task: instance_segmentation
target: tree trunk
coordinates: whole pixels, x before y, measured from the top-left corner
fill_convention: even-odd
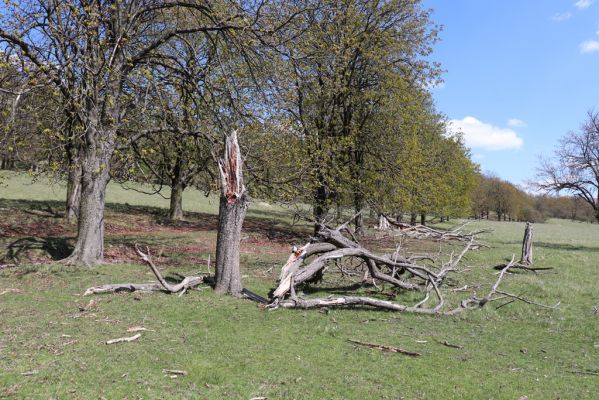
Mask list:
[[[525,230],[522,247],[522,254],[520,264],[527,266],[531,265],[533,262],[532,244],[533,232],[532,225],[529,221],[526,224]]]
[[[183,193],[185,186],[180,182],[174,183],[171,187],[171,191],[169,213],[169,220],[174,221],[180,221],[184,219],[182,204]]]
[[[382,214],[379,214],[379,219],[378,230],[385,231],[390,229],[390,225],[388,220],[386,216]]]
[[[183,191],[185,190],[185,185],[183,181],[183,158],[178,154],[177,157],[171,178],[171,191],[169,213],[169,219],[173,221],[180,221],[184,219],[182,204]]]
[[[67,186],[65,218],[70,222],[74,222],[78,218],[81,199],[82,172],[78,157],[70,160],[69,162],[69,166]]]
[[[417,217],[416,213],[411,213],[410,218],[410,225],[414,226],[416,225]]]
[[[84,140],[79,157],[81,161],[81,198],[79,207],[77,240],[72,254],[64,261],[69,264],[92,266],[103,262],[104,240],[104,213],[106,188],[110,178],[110,163],[115,147],[116,129],[103,128],[100,117],[102,113],[91,99],[86,110],[86,115]],[[116,110],[111,110],[112,115],[116,114]],[[116,121],[117,117],[112,118]]]
[[[78,222],[78,232],[77,241],[72,254],[68,259],[68,263],[75,264],[81,264],[90,266],[103,262],[104,239],[104,213],[106,188],[109,178],[108,159],[102,163],[97,159],[91,158],[85,161],[82,167],[82,180],[81,197]],[[103,168],[98,166],[103,164]]]
[[[364,235],[365,231],[364,229],[364,225],[363,212],[359,211],[362,211],[364,207],[364,197],[362,193],[357,191],[354,195],[354,204],[356,215],[354,219],[355,229],[355,235]]]
[[[314,228],[315,235],[320,230],[320,226],[325,220],[326,216],[328,212],[327,201],[327,190],[325,184],[321,182],[321,183],[316,189],[314,193],[314,199],[313,214],[315,223]]]
[[[420,224],[423,226],[427,225],[426,224],[426,214],[422,213],[420,216],[420,222],[421,220]]]
[[[215,290],[219,294],[239,295],[242,289],[239,263],[240,251],[241,230],[249,202],[248,194],[243,181],[241,156],[236,131],[226,138],[224,157],[219,161],[219,169],[221,177],[221,191],[219,211],[219,220],[217,236]]]

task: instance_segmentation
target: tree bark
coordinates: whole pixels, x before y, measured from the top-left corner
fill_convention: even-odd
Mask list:
[[[182,204],[183,193],[185,186],[179,182],[175,183],[171,187],[171,191],[169,213],[169,220],[174,221],[180,221],[184,219]]]
[[[411,213],[410,218],[410,225],[414,226],[416,225],[417,217],[416,213]]]
[[[78,157],[69,160],[69,166],[67,186],[66,203],[65,218],[70,222],[76,221],[79,215],[79,211],[81,199],[82,172]]]
[[[217,236],[215,290],[218,294],[230,294],[236,296],[241,294],[241,279],[239,262],[240,252],[241,231],[246,212],[249,205],[249,198],[243,181],[241,156],[236,131],[226,137],[224,157],[219,162],[219,169],[221,177],[221,192],[219,210],[219,220]]]
[[[365,232],[363,215],[362,211],[364,207],[364,195],[360,192],[356,192],[354,196],[354,203],[356,215],[354,219],[355,229],[355,235],[364,235]]]
[[[81,149],[80,157],[81,161],[81,196],[78,220],[78,231],[77,240],[72,254],[64,261],[69,264],[92,266],[103,262],[104,242],[104,213],[106,188],[110,178],[110,163],[115,147],[116,130],[102,127],[100,116],[101,112],[95,104],[88,104],[85,123],[86,127],[84,137],[85,142]],[[113,116],[113,122],[117,117]]]
[[[421,225],[425,226],[426,224],[426,214],[422,213],[420,216]]]
[[[328,210],[327,203],[328,199],[328,195],[326,187],[324,183],[322,183],[315,189],[314,196],[314,204],[313,209],[314,223],[314,234],[317,234],[320,229],[321,224],[324,223]]]
[[[525,230],[522,247],[522,254],[520,264],[527,266],[531,265],[533,262],[532,244],[533,232],[532,225],[529,221],[526,224]]]

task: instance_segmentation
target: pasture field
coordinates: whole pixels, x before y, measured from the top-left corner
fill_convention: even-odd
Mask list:
[[[125,190],[112,183],[108,191],[106,221],[106,265],[93,268],[66,267],[55,261],[68,254],[76,228],[57,217],[32,210],[61,210],[64,187],[41,180],[32,185],[25,175],[5,175],[0,190],[0,265],[18,260],[18,266],[0,269],[0,398],[19,399],[531,399],[598,399],[599,391],[599,225],[556,220],[534,226],[534,254],[536,267],[553,267],[549,272],[536,274],[513,274],[504,279],[503,288],[543,304],[561,303],[555,311],[517,302],[499,308],[494,304],[453,317],[415,315],[359,309],[265,311],[247,300],[216,296],[208,287],[179,296],[156,293],[127,293],[82,297],[87,287],[107,283],[152,281],[150,269],[138,262],[130,246],[136,242],[149,245],[163,274],[206,272],[208,256],[214,260],[217,201],[190,190],[185,195],[186,222],[172,224],[165,221],[168,200]],[[309,226],[293,225],[290,212],[256,200],[244,226],[241,266],[244,286],[264,296],[272,288],[292,244],[303,244],[309,236]],[[494,266],[519,253],[524,223],[483,221],[470,223],[471,229],[488,228],[493,230],[482,239],[491,247],[470,253],[465,262],[469,272],[454,275],[456,288],[468,285],[470,292],[458,292],[452,302],[475,291],[483,295],[496,279]],[[353,345],[349,338],[400,347],[422,353],[416,358]],[[305,295],[336,293],[349,283],[332,274]],[[454,246],[408,241],[402,244],[407,252],[441,251],[445,258]],[[399,239],[371,231],[364,243],[377,250],[392,248]],[[133,335],[126,330],[137,325],[147,328],[135,342],[106,345],[106,340]],[[416,301],[415,294],[400,294],[396,301]],[[188,374],[175,377],[163,370],[184,370]],[[438,226],[447,228],[458,220]],[[447,347],[444,341],[462,348]]]

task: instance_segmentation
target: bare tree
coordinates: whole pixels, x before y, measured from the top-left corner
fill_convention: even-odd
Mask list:
[[[540,181],[537,185],[542,191],[559,193],[565,191],[583,200],[593,208],[596,219],[599,223],[599,113],[592,111],[588,111],[586,120],[582,125],[579,132],[570,132],[560,140],[559,144],[555,151],[555,160],[542,160],[538,175]]]

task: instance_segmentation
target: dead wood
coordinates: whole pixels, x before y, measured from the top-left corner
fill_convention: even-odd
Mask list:
[[[362,346],[381,350],[387,352],[399,353],[410,356],[415,357],[421,356],[421,353],[410,351],[397,347],[385,345],[371,343],[358,340],[354,339],[348,339],[349,342]]]
[[[474,295],[461,301],[457,306],[449,306],[445,299],[446,295],[455,293],[469,286],[456,290],[447,287],[447,278],[449,274],[464,272],[470,269],[461,269],[460,264],[467,252],[479,247],[476,235],[471,236],[459,254],[452,253],[447,262],[436,265],[432,257],[407,258],[399,254],[399,248],[394,254],[382,255],[376,254],[360,245],[353,236],[349,237],[344,234],[345,224],[335,229],[323,225],[310,242],[299,248],[294,247],[280,274],[278,286],[273,290],[270,303],[266,308],[322,308],[363,306],[394,311],[433,315],[454,315],[466,310],[482,307],[490,302],[507,298],[547,308],[554,308],[558,306],[547,306],[528,300],[521,296],[499,290],[499,286],[509,269],[517,266],[513,256],[509,263],[502,267],[498,277],[488,294],[481,298]],[[315,277],[324,273],[330,265],[336,265],[345,278],[362,277],[362,286],[365,279],[372,279],[372,283],[379,291],[378,295],[386,293],[376,283],[392,284],[396,291],[405,290],[421,291],[424,298],[412,305],[371,297],[347,295],[305,299],[296,294],[298,287],[313,281]],[[355,267],[357,259],[359,267]],[[354,272],[349,271],[354,267]]]
[[[447,231],[435,229],[424,225],[413,225],[395,221],[384,215],[380,217],[385,219],[386,223],[382,224],[384,226],[391,226],[397,228],[395,231],[401,235],[417,239],[426,239],[440,241],[455,241],[468,242],[480,235],[489,232],[488,230],[479,230],[465,233],[464,229],[468,224],[468,222],[457,226]],[[475,247],[484,247],[483,243],[477,243]],[[379,227],[381,225],[381,221],[379,221]]]
[[[146,246],[146,253],[142,252],[136,243],[135,250],[138,255],[150,268],[160,283],[133,283],[111,284],[92,287],[86,290],[84,294],[85,295],[121,292],[148,291],[159,291],[169,293],[177,293],[184,294],[188,289],[193,288],[205,282],[205,277],[194,276],[184,277],[181,282],[175,285],[170,284],[164,279],[152,260],[149,248]]]
[[[523,266],[530,266],[533,262],[532,244],[533,230],[532,225],[530,222],[526,222],[525,231],[523,239],[522,250],[522,255],[519,264]]]
[[[136,340],[140,338],[142,336],[139,333],[135,335],[130,337],[125,337],[108,340],[105,343],[108,345],[125,342],[131,342]]]

